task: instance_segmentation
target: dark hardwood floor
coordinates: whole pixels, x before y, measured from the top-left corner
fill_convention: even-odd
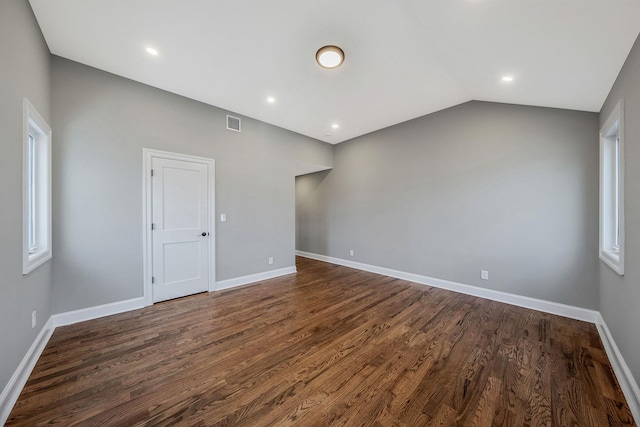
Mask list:
[[[636,425],[615,379],[595,327],[591,324],[299,257],[297,274],[250,286],[161,303],[148,308],[56,329],[12,412],[7,425],[118,426],[167,425],[316,426],[603,426]]]

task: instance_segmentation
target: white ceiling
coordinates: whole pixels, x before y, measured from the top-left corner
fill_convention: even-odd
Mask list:
[[[640,30],[640,1],[634,0],[235,0],[29,0],[52,53],[94,67],[331,143],[336,143],[470,100],[480,100],[592,111],[599,111]],[[346,60],[339,69],[325,70],[315,63],[315,51],[326,44],[338,44],[345,52]],[[151,57],[144,49],[149,46],[156,48],[160,55]],[[503,74],[515,77],[512,83],[501,82]],[[265,100],[270,96],[277,98],[273,105]]]

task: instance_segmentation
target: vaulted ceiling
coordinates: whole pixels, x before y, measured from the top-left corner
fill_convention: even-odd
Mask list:
[[[52,53],[88,65],[330,143],[336,143],[470,100],[480,100],[591,111],[599,111],[640,30],[640,0],[276,0],[264,1],[236,0],[29,0]],[[324,45],[337,45],[345,51],[344,65],[334,70],[322,69],[315,61],[315,52]],[[154,56],[145,50],[150,47],[159,52]]]

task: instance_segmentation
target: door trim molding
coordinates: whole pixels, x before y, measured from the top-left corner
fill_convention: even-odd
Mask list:
[[[152,267],[152,234],[150,233],[152,221],[152,188],[151,171],[153,158],[158,158],[203,163],[209,166],[208,181],[208,188],[209,206],[208,219],[210,236],[209,241],[209,269],[208,288],[209,292],[215,290],[215,245],[216,236],[215,223],[215,160],[213,159],[143,148],[143,175],[142,179],[143,191],[143,219],[142,223],[143,249],[143,284],[145,305],[153,305],[153,287],[151,281],[153,272]]]

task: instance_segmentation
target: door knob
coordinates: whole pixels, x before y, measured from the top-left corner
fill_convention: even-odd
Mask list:
[[[205,237],[210,233],[206,232],[202,232],[201,235],[203,237]]]

